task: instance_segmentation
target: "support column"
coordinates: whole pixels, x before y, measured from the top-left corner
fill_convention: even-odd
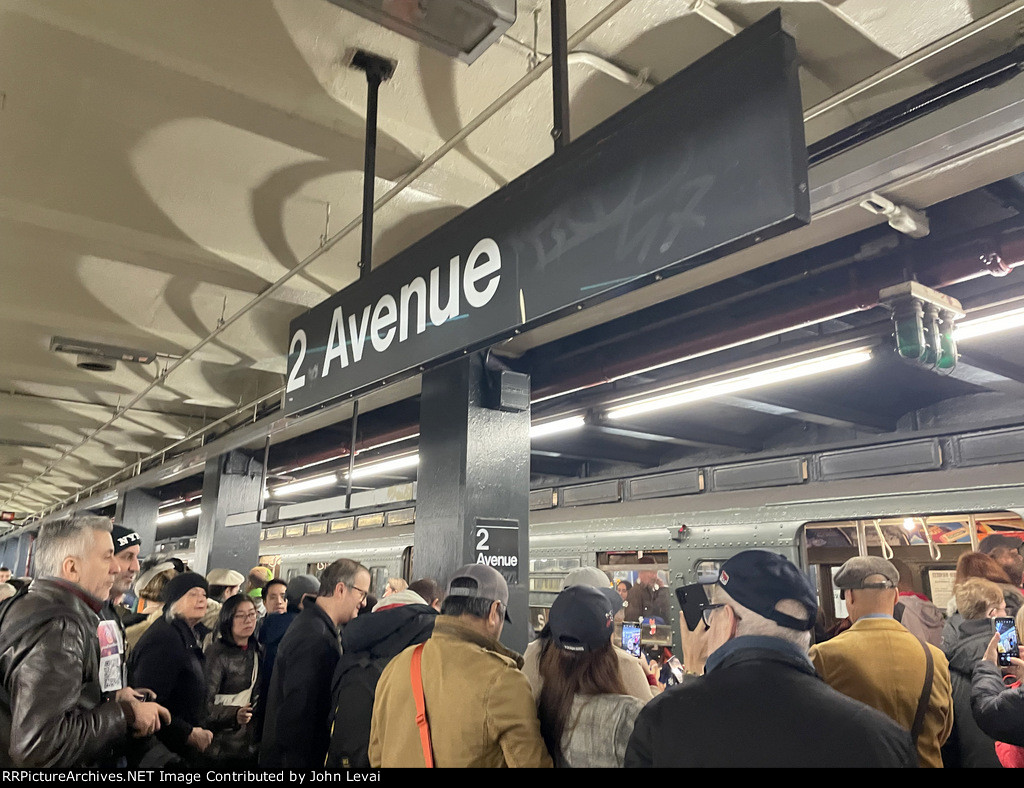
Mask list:
[[[18,538],[15,564],[9,566],[15,576],[24,576],[27,574],[26,569],[30,554],[31,547],[33,539],[33,534],[26,532],[21,534]]]
[[[18,542],[17,538],[7,538],[3,543],[0,549],[0,565],[8,567],[14,575],[17,556],[17,548]]]
[[[242,452],[235,451],[207,461],[204,472],[202,499],[195,558],[190,568],[203,575],[215,568],[233,569],[244,574],[257,563],[259,551],[260,524],[254,520],[240,525],[227,526],[226,521],[229,515],[245,512],[257,512],[262,503],[262,462]]]
[[[505,624],[501,640],[510,648],[523,652],[531,636],[528,605],[529,562],[528,553],[530,444],[529,380],[519,398],[525,409],[516,413],[487,408],[495,394],[488,386],[481,356],[475,354],[422,374],[417,512],[414,542],[415,577],[431,576],[445,587],[458,566],[468,563],[490,563],[510,581],[509,622]]]
[[[145,489],[133,489],[120,494],[117,501],[114,518],[114,522],[137,532],[141,539],[141,547],[140,556],[146,557],[155,551],[158,509],[160,500]]]

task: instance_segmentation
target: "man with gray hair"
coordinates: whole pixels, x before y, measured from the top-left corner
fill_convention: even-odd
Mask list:
[[[287,630],[279,646],[270,682],[260,759],[262,768],[306,770],[323,766],[330,744],[331,686],[334,672],[342,652],[339,628],[357,616],[369,593],[370,573],[363,565],[350,559],[342,558],[329,565],[321,574],[319,593],[312,604],[307,600],[302,610]]]
[[[35,580],[27,592],[12,599],[0,612],[0,767],[85,767],[111,762],[130,735],[150,735],[171,719],[167,710],[130,688],[121,686],[119,664],[103,663],[104,649],[109,648],[112,622],[102,622],[99,616],[117,573],[109,518],[87,516],[43,525],[34,547]],[[114,691],[113,701],[103,702],[103,692]]]
[[[882,712],[911,733],[921,767],[943,767],[941,748],[951,734],[954,718],[952,688],[947,658],[940,649],[921,640],[895,619],[893,614],[898,594],[899,573],[893,564],[880,556],[856,556],[844,563],[835,576],[833,584],[843,592],[852,627],[831,640],[814,646],[809,655],[819,674],[831,687]]]
[[[625,767],[911,767],[917,764],[908,733],[886,716],[827,687],[816,674],[806,654],[817,613],[816,593],[805,575],[783,556],[761,550],[746,550],[723,563],[709,603],[702,610],[703,620],[693,632],[680,620],[688,672],[699,673],[700,654],[709,652],[702,676],[688,676],[684,684],[668,689],[641,709],[625,755]]]

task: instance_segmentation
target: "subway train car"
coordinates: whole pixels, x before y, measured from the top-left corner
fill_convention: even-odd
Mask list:
[[[672,647],[678,640],[678,606],[671,589],[706,578],[732,554],[748,548],[771,549],[784,554],[807,571],[817,587],[825,627],[846,615],[832,582],[835,570],[850,556],[868,553],[900,558],[910,569],[913,588],[944,608],[951,596],[956,559],[993,531],[1024,537],[1024,463],[1003,463],[916,473],[728,490],[706,489],[705,476],[715,485],[715,468],[679,473],[696,474],[692,494],[643,497],[680,483],[672,474],[609,480],[533,491],[531,498],[529,589],[532,629],[539,630],[567,572],[581,566],[597,566],[613,580],[635,581],[643,558],[653,559],[670,608],[669,620],[643,630],[644,645]],[[338,556],[357,558],[370,569],[372,592],[380,596],[389,577],[415,578],[413,559],[415,502],[399,502],[312,521],[275,524],[262,530],[260,561],[286,579],[305,572],[317,573]],[[187,539],[161,544],[157,550],[189,560],[195,541]]]

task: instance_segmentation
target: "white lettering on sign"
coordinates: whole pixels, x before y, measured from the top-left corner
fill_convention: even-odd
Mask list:
[[[397,337],[398,342],[405,342],[413,331],[418,335],[428,330],[427,317],[431,326],[437,327],[460,315],[461,295],[470,308],[480,309],[486,306],[496,294],[501,279],[501,254],[497,244],[492,238],[483,238],[475,245],[467,257],[464,270],[459,255],[449,260],[446,289],[442,283],[442,266],[433,267],[426,278],[416,277],[401,287],[397,296],[385,293],[373,304],[366,305],[357,319],[356,314],[344,314],[341,306],[334,308],[325,352],[321,377],[326,378],[333,372],[359,362],[367,349],[367,338],[374,352],[385,353]],[[290,348],[293,354],[298,348],[298,355],[289,373],[287,389],[289,393],[305,386],[307,376],[298,374],[306,355],[307,341],[305,330],[299,329],[292,338]]]
[[[479,554],[477,558],[477,564],[482,564],[493,567],[518,567],[518,556],[512,555],[487,555]]]

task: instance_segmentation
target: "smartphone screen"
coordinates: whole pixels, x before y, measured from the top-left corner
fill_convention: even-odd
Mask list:
[[[622,648],[634,656],[639,658],[641,654],[641,630],[640,625],[624,623],[622,627]]]
[[[998,617],[993,619],[998,638],[997,648],[998,652],[998,663],[1002,666],[1009,666],[1009,657],[1019,657],[1019,644],[1014,617]]]

